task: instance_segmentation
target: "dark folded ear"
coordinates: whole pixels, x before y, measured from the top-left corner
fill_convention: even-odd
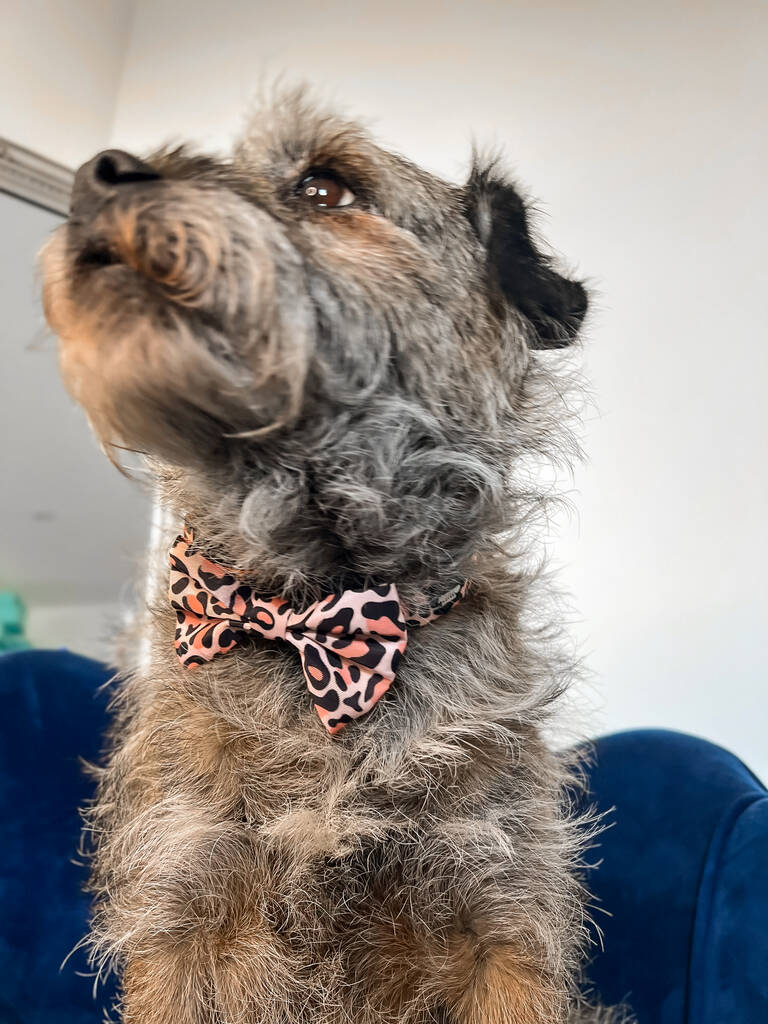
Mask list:
[[[483,169],[475,164],[466,187],[466,207],[469,218],[486,249],[490,285],[495,291],[528,319],[533,329],[531,343],[534,348],[563,348],[575,340],[588,306],[587,293],[581,283],[564,277],[553,268],[551,259],[539,251],[531,238],[525,204],[513,186],[495,174],[493,167]]]

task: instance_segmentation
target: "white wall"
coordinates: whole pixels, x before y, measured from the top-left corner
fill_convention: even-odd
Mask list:
[[[3,0],[0,16],[0,135],[74,168],[107,143],[113,115],[124,50],[128,39],[134,0]]]
[[[133,602],[130,593],[136,556],[144,550],[149,533],[148,502],[109,466],[93,440],[81,411],[68,399],[58,373],[55,341],[45,334],[35,262],[38,250],[61,218],[0,193],[0,434],[5,442],[0,451],[0,587],[20,594],[28,609],[27,634],[36,647],[67,647],[97,657],[109,657],[112,638]],[[74,167],[108,144],[124,51],[128,40],[133,0],[4,0],[0,6],[0,136]]]
[[[29,608],[26,623],[26,636],[34,647],[52,649],[64,648],[114,664],[114,651],[116,639],[126,623],[126,607],[118,603],[93,602],[89,603],[67,603],[33,604]]]
[[[603,708],[598,724],[605,729],[652,724],[682,728],[720,740],[768,774],[765,728],[765,530],[766,353],[764,299],[768,77],[764,55],[768,10],[763,2],[599,2],[392,2],[382,5],[286,0],[282,3],[138,0],[114,124],[113,142],[140,150],[173,136],[223,148],[238,125],[245,105],[262,80],[280,72],[316,83],[353,111],[370,118],[380,136],[427,166],[454,178],[463,171],[471,137],[502,143],[521,179],[543,198],[548,236],[598,287],[586,362],[600,412],[589,421],[584,442],[592,460],[576,474],[577,515],[555,548],[583,621],[578,628]]]

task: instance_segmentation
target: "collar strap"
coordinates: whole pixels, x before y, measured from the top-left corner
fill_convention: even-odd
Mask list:
[[[304,612],[297,612],[282,598],[262,594],[195,550],[193,530],[187,526],[171,547],[169,597],[178,618],[174,646],[182,665],[189,670],[211,661],[214,657],[228,653],[251,633],[289,643],[298,649],[310,697],[325,728],[331,735],[370,710],[391,685],[400,660],[406,648],[409,629],[425,626],[449,611],[464,597],[469,587],[468,579],[417,612],[407,610],[401,602],[394,583],[362,590],[346,590],[313,603]]]

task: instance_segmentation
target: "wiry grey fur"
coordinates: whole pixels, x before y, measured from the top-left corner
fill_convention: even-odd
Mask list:
[[[163,179],[123,185],[98,199],[76,192],[71,222],[57,234],[46,252],[46,309],[62,341],[64,376],[104,442],[149,453],[168,506],[192,523],[204,551],[268,592],[285,594],[297,607],[343,587],[394,581],[407,602],[444,592],[465,576],[473,580],[469,596],[439,622],[413,632],[393,689],[368,715],[330,738],[313,711],[294,650],[255,639],[194,672],[184,671],[172,649],[175,616],[163,603],[152,612],[152,669],[123,674],[110,747],[87,823],[93,840],[93,961],[122,972],[121,1019],[128,1024],[551,1024],[616,1020],[584,1005],[576,990],[585,938],[585,895],[576,872],[585,839],[563,793],[573,768],[542,739],[542,730],[572,671],[538,598],[526,531],[542,504],[527,472],[532,457],[561,455],[562,379],[536,349],[570,342],[583,314],[582,289],[560,277],[530,242],[519,196],[494,166],[476,166],[467,187],[452,186],[379,148],[355,125],[320,112],[296,92],[256,117],[229,162],[166,151],[149,159]],[[311,208],[296,190],[309,169],[330,168],[351,184],[358,201],[337,211]]]

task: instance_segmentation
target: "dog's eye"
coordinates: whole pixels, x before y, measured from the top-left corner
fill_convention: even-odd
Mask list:
[[[343,179],[330,171],[320,171],[307,176],[300,182],[299,191],[302,198],[316,207],[329,208],[337,208],[351,205],[355,200],[355,195]]]

